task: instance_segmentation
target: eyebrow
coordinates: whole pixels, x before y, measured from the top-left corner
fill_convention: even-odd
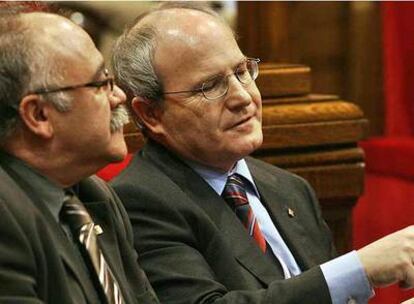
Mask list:
[[[193,89],[196,89],[201,88],[202,84],[206,82],[214,79],[221,76],[224,76],[224,74],[220,72],[213,75],[211,75],[204,77],[194,85]],[[244,56],[239,62],[232,66],[232,71],[234,72],[238,66],[240,66],[243,62],[247,60],[248,56]]]

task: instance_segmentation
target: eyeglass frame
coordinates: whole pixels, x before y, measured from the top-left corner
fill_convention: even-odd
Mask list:
[[[227,87],[223,94],[213,98],[209,97],[206,96],[203,89],[205,84],[215,78],[215,77],[212,78],[202,83],[200,87],[196,89],[190,90],[163,92],[163,95],[169,95],[185,93],[202,93],[204,97],[208,100],[214,100],[222,97],[226,95],[229,89],[228,80],[227,81]],[[250,61],[254,61],[257,65],[257,73],[256,77],[249,82],[247,83],[242,82],[238,77],[237,72],[238,69],[243,62],[240,63],[232,73],[227,75],[223,76],[223,79],[228,79],[229,76],[234,75],[235,75],[238,81],[243,84],[248,84],[256,80],[259,74],[259,71],[258,64],[261,60],[258,58],[254,58],[246,57],[244,62]]]
[[[110,91],[113,92],[115,84],[114,83],[114,78],[109,76],[103,80],[89,82],[87,83],[57,88],[43,88],[33,91],[26,93],[29,94],[46,94],[72,90],[85,87],[89,87],[100,88],[104,86],[108,86],[110,87]],[[105,68],[104,73],[105,75],[109,75],[109,71]]]

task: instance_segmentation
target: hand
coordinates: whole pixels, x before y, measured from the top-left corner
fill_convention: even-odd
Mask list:
[[[414,287],[414,226],[410,226],[406,228],[389,235],[362,248],[357,252],[366,272],[367,276],[373,287],[384,287],[395,283],[399,283],[401,287],[408,288]],[[409,300],[406,304],[410,303],[414,304],[414,300]]]
[[[412,298],[410,299],[405,301],[400,304],[414,304],[414,298]]]

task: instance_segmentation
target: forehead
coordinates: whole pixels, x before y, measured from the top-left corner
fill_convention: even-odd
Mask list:
[[[211,74],[223,72],[228,69],[233,67],[244,57],[238,46],[233,34],[229,27],[216,18],[204,13],[187,10],[186,14],[177,15],[173,22],[167,23],[159,29],[160,33],[160,37],[157,41],[157,45],[154,57],[155,67],[157,72],[163,80],[165,87],[171,81],[185,81],[190,79],[194,81],[200,78]]]
[[[102,56],[95,46],[92,40],[84,30],[67,19],[60,16],[44,13],[32,13],[24,16],[33,33],[33,47],[43,48],[43,56],[46,56],[46,61],[58,68],[61,73],[61,78],[81,77],[82,74],[89,75],[99,69],[103,61]]]

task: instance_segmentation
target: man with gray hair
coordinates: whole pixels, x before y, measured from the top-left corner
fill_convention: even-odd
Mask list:
[[[335,258],[329,231],[323,219],[314,193],[306,181],[299,177],[249,157],[262,143],[261,116],[261,97],[254,81],[258,75],[258,59],[248,57],[241,52],[230,28],[212,12],[188,3],[183,5],[168,3],[138,19],[119,39],[114,49],[113,64],[121,87],[129,90],[133,96],[130,107],[147,137],[147,143],[113,184],[127,209],[135,232],[135,245],[141,257],[141,263],[162,303],[307,303],[365,303],[372,295],[372,288],[398,283],[406,287],[414,287],[414,227],[409,227],[356,251]]]
[[[45,12],[13,12],[9,9],[7,13],[2,10],[0,20],[0,303],[108,303],[112,304],[141,303],[159,303],[145,275],[137,263],[137,255],[132,243],[132,230],[124,209],[111,188],[98,178],[89,176],[108,163],[122,160],[127,153],[122,128],[129,119],[124,104],[126,98],[124,92],[116,86],[104,65],[102,56],[86,32],[66,18]]]

